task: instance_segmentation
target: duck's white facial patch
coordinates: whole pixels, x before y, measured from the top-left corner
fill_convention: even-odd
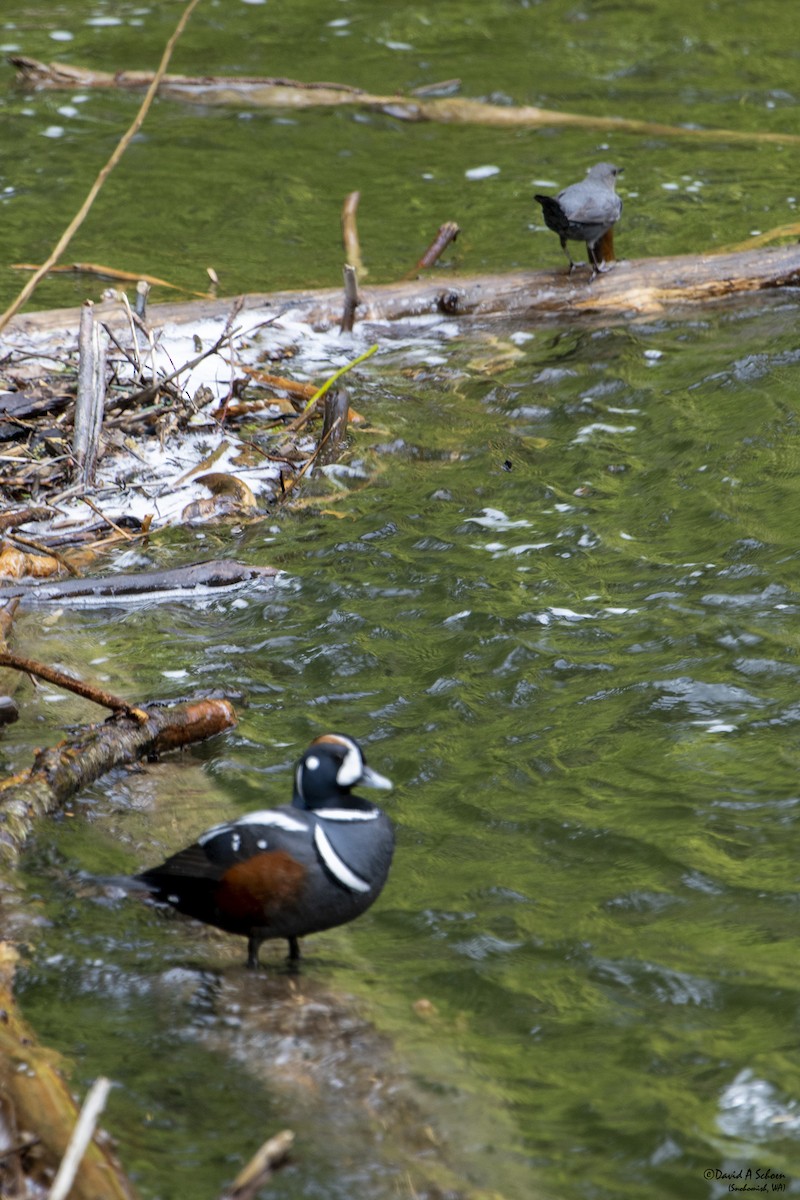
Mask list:
[[[369,883],[352,871],[336,852],[324,831],[319,824],[315,824],[314,837],[315,845],[320,856],[325,865],[336,880],[349,890],[364,893],[370,890]]]
[[[363,773],[363,762],[361,754],[357,746],[351,742],[342,739],[342,743],[347,745],[347,752],[337,774],[337,782],[343,787],[351,787],[358,782]]]
[[[310,755],[305,760],[305,767],[311,771],[316,771],[319,767],[320,761],[315,755]]]

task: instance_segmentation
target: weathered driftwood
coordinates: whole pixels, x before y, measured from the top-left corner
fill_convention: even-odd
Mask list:
[[[76,738],[38,752],[30,770],[0,782],[0,863],[11,865],[15,862],[36,820],[57,809],[77,792],[114,767],[182,747],[207,738],[232,727],[237,720],[229,700],[208,699],[168,707],[153,705],[142,706],[148,718],[144,723],[125,717],[113,717],[102,724],[86,727]]]
[[[253,1200],[269,1180],[277,1167],[281,1166],[287,1159],[295,1139],[293,1131],[283,1130],[266,1141],[238,1175],[229,1189],[225,1190],[220,1200]]]
[[[61,1061],[56,1053],[39,1045],[32,1030],[19,1015],[13,996],[13,979],[18,956],[11,944],[0,942],[0,1096],[4,1101],[4,1123],[9,1132],[18,1135],[14,1145],[24,1147],[18,1155],[17,1182],[29,1178],[42,1189],[47,1189],[66,1150],[78,1116],[78,1110],[59,1068]],[[133,1200],[134,1192],[105,1141],[92,1140],[82,1158],[69,1193],[71,1200]],[[29,1195],[20,1189],[14,1195]]]
[[[664,312],[672,308],[800,284],[800,244],[718,254],[696,254],[638,260],[623,260],[590,284],[588,268],[569,275],[563,268],[478,276],[434,275],[425,278],[360,288],[358,321],[387,321],[434,313],[462,316],[510,316],[527,320],[561,317],[599,316],[609,319]],[[343,294],[340,288],[329,289],[248,294],[243,300],[243,309],[262,309],[273,316],[288,310],[318,328],[338,327],[342,316]],[[51,334],[63,341],[77,332],[80,309],[57,309],[14,317],[0,343],[10,349],[18,338]],[[204,319],[227,317],[230,311],[231,299],[153,305],[148,309],[151,324],[195,322]],[[95,305],[96,316],[114,328],[126,328],[127,316],[117,303]]]
[[[181,568],[115,574],[101,577],[39,582],[24,581],[7,583],[0,587],[0,601],[19,597],[24,603],[81,598],[91,598],[99,601],[141,597],[157,597],[162,593],[172,594],[177,590],[184,591],[189,595],[194,589],[203,588],[223,589],[247,582],[264,583],[281,573],[275,568],[243,564],[230,560],[216,560]]]
[[[692,139],[800,144],[800,135],[793,133],[701,129],[621,117],[567,113],[530,106],[499,105],[460,97],[433,97],[372,94],[352,86],[330,83],[308,83],[282,78],[224,77],[194,77],[166,74],[158,86],[159,95],[192,103],[292,109],[349,105],[385,113],[399,120],[512,127],[570,126],[591,129],[621,131],[649,136],[675,136]],[[138,91],[152,86],[153,72],[137,71],[104,72],[56,63],[45,64],[22,55],[13,55],[8,59],[18,70],[18,81],[29,86],[60,89],[115,88]]]
[[[82,307],[79,331],[79,362],[73,434],[73,451],[76,462],[76,473],[86,487],[93,482],[103,418],[103,409],[106,393],[106,370],[109,341],[109,335],[99,322],[95,321],[92,302],[87,301]]]

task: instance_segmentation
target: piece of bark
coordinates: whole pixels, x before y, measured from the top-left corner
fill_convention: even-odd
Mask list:
[[[98,602],[141,596],[157,597],[161,593],[173,594],[177,589],[189,598],[194,589],[221,588],[234,587],[247,582],[263,584],[281,573],[275,568],[241,564],[231,560],[216,560],[183,568],[117,574],[95,578],[70,579],[39,584],[25,582],[4,584],[0,589],[0,600],[18,597],[26,603],[77,598],[94,599]]]
[[[228,700],[208,699],[173,706],[143,705],[147,721],[116,716],[101,724],[86,727],[75,737],[52,748],[38,751],[30,770],[0,782],[0,863],[14,864],[36,820],[61,807],[76,793],[113,768],[185,746],[212,736],[236,725],[236,715]]]
[[[589,269],[568,273],[562,268],[479,276],[440,275],[361,289],[361,322],[398,320],[437,312],[465,317],[510,316],[533,320],[564,316],[626,320],[633,314],[655,314],[758,292],[800,285],[800,244],[729,253],[695,253],[671,257],[618,261],[614,268],[589,285]],[[337,328],[341,319],[342,295],[340,287],[328,289],[249,294],[244,299],[244,308],[270,314],[288,311],[317,328]],[[59,341],[77,328],[78,310],[73,308],[17,315],[8,326],[4,338],[13,348],[14,338],[41,337],[49,331]],[[149,306],[151,325],[194,323],[204,319],[223,319],[230,310],[230,299]],[[107,324],[124,329],[128,321],[115,304],[95,306]],[[558,242],[550,237],[531,250],[532,255],[557,257]]]
[[[23,508],[17,508],[12,511],[0,514],[0,532],[15,529],[30,522],[41,521],[51,519],[55,513],[47,506],[31,506]]]
[[[63,389],[63,385],[56,390],[55,382],[45,381],[16,392],[6,392],[0,395],[0,418],[7,417],[20,421],[32,418],[37,418],[50,413],[54,414],[68,407],[75,395]],[[18,434],[20,426],[16,427],[15,436]]]

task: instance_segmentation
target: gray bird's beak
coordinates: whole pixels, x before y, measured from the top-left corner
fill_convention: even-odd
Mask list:
[[[393,784],[389,779],[365,764],[361,777],[358,781],[358,785],[362,785],[384,790],[392,790]]]

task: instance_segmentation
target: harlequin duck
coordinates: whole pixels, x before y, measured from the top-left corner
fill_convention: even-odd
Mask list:
[[[351,921],[372,905],[386,882],[395,846],[392,822],[381,809],[351,793],[357,784],[391,790],[391,782],[368,766],[357,741],[343,734],[327,734],[314,740],[296,765],[292,805],[257,811],[207,830],[193,844],[135,878],[157,898],[181,912],[223,930],[248,937],[248,967],[257,968],[260,944],[269,938],[287,938],[290,961],[300,958],[299,937]]]

